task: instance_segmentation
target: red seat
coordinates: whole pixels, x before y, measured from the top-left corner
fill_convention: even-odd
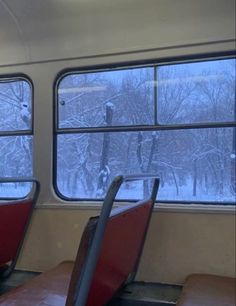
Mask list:
[[[135,272],[145,236],[150,214],[152,211],[152,200],[140,202],[133,206],[124,207],[122,210],[114,211],[110,217],[106,227],[105,233],[96,267],[88,294],[88,298],[85,305],[88,306],[95,306],[94,301],[96,301],[96,305],[105,305],[126,282],[128,278],[133,278]],[[77,256],[77,262],[73,271],[69,293],[66,306],[72,306],[76,298],[76,285],[79,286],[79,279],[82,267],[81,268],[80,251]],[[98,218],[92,218],[87,225],[91,227],[91,225],[95,228],[97,225]],[[82,261],[86,260],[86,255],[84,254]],[[89,253],[89,246],[87,251]]]
[[[0,278],[4,278],[10,275],[15,266],[24,238],[30,219],[32,212],[38,196],[39,190],[39,183],[35,180],[28,179],[26,180],[20,179],[20,181],[34,182],[37,186],[30,197],[19,200],[15,200],[0,202]],[[19,179],[13,181],[18,182]],[[10,179],[7,182],[14,180]],[[0,182],[3,183],[2,179]]]

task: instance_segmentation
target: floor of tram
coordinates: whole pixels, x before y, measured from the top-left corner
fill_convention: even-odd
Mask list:
[[[178,285],[174,285],[158,283],[137,282],[133,282],[125,287],[122,291],[117,294],[117,296],[106,306],[155,306],[162,306],[175,305],[180,295],[183,286]]]
[[[183,287],[179,285],[163,284],[159,283],[133,282],[125,287],[115,296],[113,300],[108,303],[107,306],[161,306],[176,305],[176,301],[177,301]],[[9,278],[0,284],[0,295],[28,281],[39,274],[35,272],[23,271],[15,270]]]

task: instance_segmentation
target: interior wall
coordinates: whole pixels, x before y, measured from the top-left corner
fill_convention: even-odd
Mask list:
[[[183,283],[186,276],[192,273],[208,273],[235,277],[235,215],[231,214],[217,214],[162,212],[156,210],[153,214],[138,272],[137,279],[152,282]],[[33,218],[22,253],[18,262],[17,268],[22,269],[43,271],[48,269],[65,260],[73,260],[75,257],[83,229],[89,217],[95,215],[99,212],[95,210],[57,209],[38,208],[35,212]]]
[[[182,283],[187,276],[192,273],[205,273],[235,277],[235,215],[196,213],[170,213],[166,212],[160,213],[156,212],[153,217],[146,243],[141,263],[138,277],[145,280],[175,283]]]
[[[52,185],[53,137],[53,84],[59,72],[67,68],[109,64],[201,54],[205,54],[235,50],[235,0],[183,0],[179,1],[167,0],[119,0],[115,1],[105,0],[36,1],[22,0],[0,0],[0,76],[21,73],[25,73],[32,80],[34,87],[34,149],[33,153],[34,175],[41,181],[41,191],[38,205],[56,204],[57,209],[38,207],[35,212],[17,268],[24,269],[45,270],[62,261],[74,258],[83,228],[89,216],[97,212],[89,208],[89,203],[79,203],[77,208],[73,209],[70,203],[63,203],[54,193]],[[188,274],[194,272],[214,273],[232,276],[235,272],[235,216],[231,214],[209,214],[189,212],[171,212],[167,208],[165,212],[154,212],[138,275],[139,279],[154,281],[181,283]],[[63,204],[68,206],[59,208]]]

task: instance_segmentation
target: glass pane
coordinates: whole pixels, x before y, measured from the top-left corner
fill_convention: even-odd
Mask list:
[[[189,124],[193,123],[235,121],[236,119],[235,110],[235,86],[236,82],[235,73],[235,67],[236,63],[235,59],[228,59],[226,60],[211,61],[192,63],[180,64],[158,67],[157,92],[158,121],[162,124],[178,124],[185,123]]]
[[[32,128],[32,89],[28,81],[22,80],[13,80],[1,81],[0,79],[0,131],[28,130]]]
[[[67,198],[77,198],[94,199],[103,198],[110,182],[117,175],[125,175],[143,173],[155,173],[161,178],[161,185],[158,200],[179,201],[234,202],[236,193],[235,178],[235,131],[231,128],[216,129],[183,130],[175,131],[99,133],[81,134],[68,134],[58,135],[57,164],[57,186],[60,193]],[[121,192],[120,198],[130,198],[134,199],[142,197],[148,188],[146,184],[129,182]]]
[[[138,69],[128,69],[124,70],[99,72],[80,74],[72,74],[65,77],[61,80],[58,89],[58,106],[59,128],[99,127],[106,126],[144,125],[153,124],[154,109],[153,68],[140,68]]]
[[[11,136],[7,137],[0,137],[0,177],[28,177],[32,176],[32,136]],[[22,197],[29,193],[31,188],[32,183],[22,183],[20,184],[0,184],[0,197]]]
[[[32,188],[32,183],[28,182],[24,183],[1,183],[0,181],[0,204],[1,206],[1,201],[2,199],[4,203],[4,200],[13,199],[17,199],[26,197],[30,192]]]

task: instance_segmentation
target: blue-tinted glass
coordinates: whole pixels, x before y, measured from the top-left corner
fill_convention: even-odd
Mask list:
[[[235,59],[228,59],[226,60],[200,62],[162,66],[157,68],[157,112],[159,124],[170,124],[214,122],[236,121],[235,95],[236,89],[235,67],[236,63]]]
[[[64,77],[61,81],[58,88],[58,106],[59,128],[99,127],[104,126],[146,125],[154,124],[154,95],[153,78],[154,68],[138,68],[136,69],[130,69],[115,71],[111,71],[77,74],[72,74]]]
[[[17,199],[26,197],[30,192],[32,188],[32,183],[10,183],[6,183],[0,182],[0,204],[1,206],[1,201],[2,199],[4,203],[4,200],[13,199]]]
[[[32,128],[32,89],[28,81],[22,80],[4,80],[4,81],[0,79],[0,132],[3,131],[29,130]]]
[[[58,135],[57,164],[57,186],[60,193],[66,198],[103,198],[107,189],[108,185],[115,176],[120,174],[125,175],[141,173],[153,173],[158,175],[161,180],[160,192],[158,196],[158,200],[181,201],[235,202],[236,189],[235,182],[235,156],[234,133],[233,128],[183,130],[175,131],[137,132],[70,134]],[[120,198],[141,198],[146,189],[141,182],[137,183],[126,183],[120,194]]]
[[[6,137],[0,137],[0,177],[28,177],[32,176],[32,136],[10,136]],[[31,183],[23,183],[19,184],[0,184],[0,197],[20,197],[24,196],[29,193],[31,187]]]

